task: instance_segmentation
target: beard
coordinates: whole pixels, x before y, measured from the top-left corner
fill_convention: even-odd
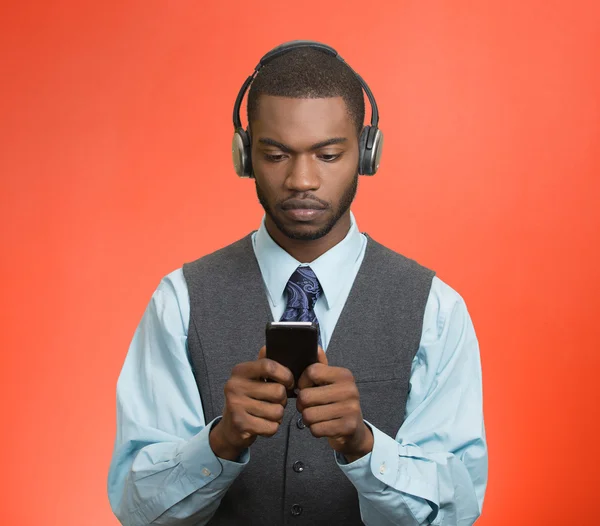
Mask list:
[[[304,240],[308,241],[320,239],[326,235],[332,230],[339,220],[349,209],[357,193],[359,175],[357,171],[351,182],[344,191],[337,206],[334,210],[333,214],[326,224],[316,230],[305,232],[299,232],[289,229],[277,216],[274,212],[265,195],[255,179],[255,186],[258,199],[265,212],[273,222],[278,229],[288,238],[296,240]],[[281,203],[275,203],[275,209],[279,208]]]

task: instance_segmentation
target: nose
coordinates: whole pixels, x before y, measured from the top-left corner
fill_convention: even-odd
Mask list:
[[[302,154],[296,156],[292,162],[285,182],[288,189],[295,192],[304,192],[318,189],[320,185],[320,179],[316,164],[316,160],[311,158],[312,154]]]

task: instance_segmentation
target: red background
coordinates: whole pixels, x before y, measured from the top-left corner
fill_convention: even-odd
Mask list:
[[[595,502],[598,487],[598,343],[600,151],[600,10],[598,2],[569,1],[301,2],[84,1],[2,2],[0,14],[0,213],[2,260],[0,403],[2,418],[2,525],[116,525],[106,498],[106,478],[115,432],[115,385],[131,336],[157,283],[164,274],[255,229],[262,214],[251,182],[236,179],[230,160],[231,111],[236,92],[263,53],[281,42],[297,38],[316,39],[333,45],[369,83],[379,103],[386,144],[380,172],[372,179],[362,178],[355,210],[360,228],[385,244],[433,268],[466,299],[481,345],[491,471],[481,526],[598,524]]]

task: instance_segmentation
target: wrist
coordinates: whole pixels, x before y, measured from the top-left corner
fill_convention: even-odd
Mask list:
[[[209,436],[209,444],[214,454],[220,458],[231,461],[235,461],[241,455],[245,448],[236,446],[228,440],[224,431],[224,427],[222,424],[222,419],[212,427]]]
[[[347,453],[344,453],[344,456],[349,464],[359,459],[372,452],[374,443],[374,438],[371,429],[363,422],[363,429],[360,435],[357,446]]]

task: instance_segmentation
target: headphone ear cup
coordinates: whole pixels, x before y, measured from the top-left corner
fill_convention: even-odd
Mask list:
[[[365,172],[365,167],[368,166],[370,154],[367,150],[367,141],[369,133],[371,126],[364,126],[364,127],[359,138],[359,175],[365,175],[369,171]]]
[[[359,174],[364,175],[374,175],[378,170],[383,144],[383,134],[377,127],[365,126],[362,131],[359,141]]]
[[[253,174],[251,158],[251,144],[249,134],[243,128],[239,128],[234,132],[234,136],[232,142],[232,158],[235,170],[238,176],[244,178],[252,178]]]

